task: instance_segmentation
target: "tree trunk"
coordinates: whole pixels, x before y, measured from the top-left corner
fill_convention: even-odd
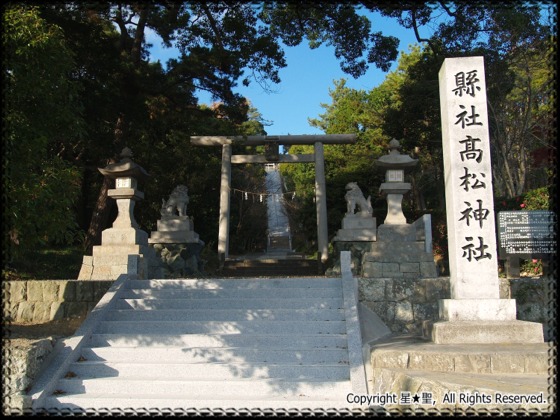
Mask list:
[[[93,246],[96,245],[101,245],[101,235],[103,230],[107,228],[110,222],[109,218],[116,202],[108,197],[108,190],[113,187],[114,181],[108,177],[104,177],[103,183],[93,212],[92,217],[86,236],[84,246],[86,255],[91,255]],[[111,159],[110,163],[115,163],[115,161]]]
[[[86,236],[84,246],[86,254],[91,255],[93,246],[101,244],[101,239],[102,231],[109,227],[110,217],[115,206],[115,200],[108,198],[108,190],[114,187],[114,181],[106,177],[103,181]],[[148,14],[148,9],[142,5],[135,5],[134,9],[138,13],[139,17],[133,39],[128,33],[126,27],[126,23],[120,14],[116,15],[115,18],[121,32],[121,43],[120,48],[136,66],[140,65],[142,60],[142,46],[144,39],[144,35]],[[127,121],[125,110],[122,110],[119,114],[115,123],[114,136],[114,144],[118,154],[125,145],[128,133]],[[128,93],[127,85],[130,81],[134,81],[133,74],[129,74],[121,87],[122,94],[126,97]],[[109,159],[107,164],[116,163],[116,159]]]

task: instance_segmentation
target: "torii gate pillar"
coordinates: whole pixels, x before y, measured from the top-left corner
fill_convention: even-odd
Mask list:
[[[324,156],[323,143],[319,142],[314,144],[315,158],[315,183],[316,203],[317,225],[317,229],[318,251],[322,265],[326,263],[328,258],[328,231],[327,216],[326,193],[326,187],[324,163]]]
[[[260,145],[288,145],[301,144],[314,145],[314,155],[274,155],[274,162],[287,163],[315,163],[315,180],[318,252],[321,264],[326,264],[328,257],[328,233],[326,189],[323,144],[346,144],[355,143],[357,135],[347,134],[345,135],[303,135],[267,136],[191,136],[191,144],[201,146],[222,146],[221,184],[220,191],[220,206],[218,244],[218,254],[221,267],[229,255],[229,230],[231,179],[231,163],[266,163],[271,160],[265,156],[247,155],[232,155],[232,144],[251,146]]]
[[[218,254],[221,267],[229,254],[229,237],[230,215],[230,199],[231,177],[231,164],[232,148],[231,144],[222,144],[222,151],[221,179],[220,198],[219,230],[218,237]]]

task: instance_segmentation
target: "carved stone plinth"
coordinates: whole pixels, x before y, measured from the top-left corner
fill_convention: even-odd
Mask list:
[[[342,221],[342,229],[338,230],[337,234],[333,240],[336,241],[376,241],[376,219],[369,214],[359,213],[354,214],[346,214]]]
[[[193,223],[189,216],[177,216],[168,218],[157,221],[157,231],[153,231],[148,241],[150,244],[163,243],[197,243],[200,241],[199,236],[193,229]]]
[[[156,253],[156,257],[162,270],[161,276],[167,278],[174,278],[200,274],[203,270],[204,263],[200,254],[205,244],[194,230],[194,225],[192,219],[188,216],[166,215],[162,215],[162,219],[157,221],[157,231],[153,231],[148,241],[150,245]]]

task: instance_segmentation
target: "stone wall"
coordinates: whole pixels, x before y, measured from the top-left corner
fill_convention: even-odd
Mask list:
[[[438,299],[449,298],[449,278],[445,277],[408,279],[398,278],[358,278],[359,298],[360,302],[376,313],[393,333],[401,333],[421,335],[422,329],[422,321],[427,320],[436,320],[438,316]]]
[[[449,277],[439,277],[435,278],[406,279],[398,278],[358,278],[359,301],[376,313],[394,334],[422,335],[422,321],[427,320],[437,321],[439,317],[439,299],[450,299]],[[527,321],[542,323],[545,339],[549,341],[555,338],[555,301],[552,295],[551,280],[546,278],[534,279],[530,278],[522,279],[500,279],[500,299],[516,299],[517,307],[517,319]]]
[[[10,322],[30,322],[41,323],[59,319],[79,317],[85,315],[91,311],[115,280],[78,281],[74,280],[29,280],[27,281],[2,281],[3,319]]]
[[[56,341],[54,338],[43,338],[45,339],[27,340],[6,340],[3,344],[2,352],[3,362],[2,372],[3,380],[3,415],[18,415],[23,414],[23,410],[31,407],[31,397],[26,395],[41,368],[43,364],[52,351]]]
[[[84,316],[93,308],[112,284],[113,280],[101,281],[51,280],[30,280],[28,281],[3,281],[2,285],[4,320],[12,322],[45,322],[60,319]],[[360,301],[377,314],[394,333],[421,334],[422,320],[438,320],[438,300],[450,298],[449,277],[436,277],[415,279],[391,278],[358,278]],[[555,317],[555,306],[551,281],[547,277],[538,278],[500,279],[500,297],[504,299],[516,299],[518,319],[542,323],[545,327],[545,336],[551,336]]]
[[[503,288],[507,294],[500,295],[501,298],[509,298],[516,299],[517,313],[517,319],[542,323],[545,340],[549,341],[556,338],[557,315],[556,306],[556,283],[556,279],[550,277],[533,278],[501,279],[508,287]]]

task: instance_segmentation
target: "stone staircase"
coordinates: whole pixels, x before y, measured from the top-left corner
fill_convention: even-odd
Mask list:
[[[277,259],[272,251],[268,256],[257,259],[226,260],[220,274],[224,277],[315,277],[318,275],[319,267],[317,260],[287,258],[283,255],[278,255]]]
[[[48,367],[38,379],[30,393],[34,410],[57,410],[79,412],[163,410],[253,410],[320,409],[353,410],[346,400],[347,393],[367,393],[357,321],[355,302],[340,278],[275,278],[271,279],[190,279],[148,280],[118,279],[73,337],[61,343]]]

